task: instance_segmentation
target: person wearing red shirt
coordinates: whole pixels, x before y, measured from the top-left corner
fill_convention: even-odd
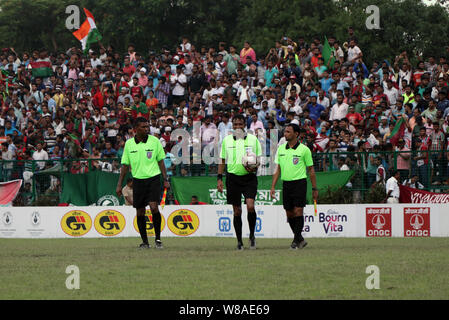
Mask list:
[[[134,73],[135,73],[136,69],[131,63],[130,65],[130,58],[128,57],[127,56],[124,60],[124,66],[122,70],[125,74],[126,74],[131,78]]]
[[[375,106],[380,105],[381,101],[384,100],[387,102],[387,105],[390,105],[390,103],[387,95],[385,94],[382,86],[378,84],[375,85],[375,86],[377,94],[373,97],[373,102]]]
[[[318,62],[319,58],[322,58],[322,56],[318,47],[315,47],[313,51],[313,56],[311,58],[311,62],[312,68],[314,68],[318,66]]]
[[[348,122],[354,126],[355,126],[359,125],[363,119],[363,118],[360,114],[360,113],[355,112],[355,107],[353,106],[349,106],[348,111],[348,115],[347,113],[346,118],[350,121]]]
[[[191,199],[191,201],[190,205],[205,205],[208,203],[198,201],[198,197],[195,195],[193,195]]]
[[[148,93],[148,99],[146,99],[146,102],[145,102],[149,109],[151,109],[153,112],[156,108],[158,103],[159,103],[158,99],[154,97],[154,93],[153,90],[150,90]]]
[[[421,78],[425,71],[424,69],[425,65],[423,61],[419,61],[418,63],[417,70],[413,73],[412,78],[413,83],[415,84],[415,88],[419,86],[421,83]]]
[[[360,97],[361,97],[363,93],[364,93],[367,88],[363,83],[363,77],[360,75],[358,75],[357,78],[357,84],[353,87],[352,94],[353,95],[357,93]]]
[[[121,74],[117,74],[115,78],[114,88],[115,90],[116,99],[120,96],[123,87],[129,88],[129,84],[125,81],[122,81],[121,78]]]

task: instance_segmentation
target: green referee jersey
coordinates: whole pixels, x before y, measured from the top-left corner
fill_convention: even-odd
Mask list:
[[[292,149],[287,142],[279,146],[276,154],[275,161],[276,164],[279,164],[281,171],[281,179],[284,181],[291,181],[300,179],[307,178],[307,167],[313,166],[312,154],[309,148],[305,145],[298,142]]]
[[[121,164],[126,165],[130,165],[132,176],[137,179],[145,179],[153,177],[161,173],[158,163],[161,160],[165,159],[165,153],[161,143],[157,138],[149,134],[147,140],[136,143],[135,138],[128,139],[125,144],[123,155],[121,159]]]
[[[220,154],[220,159],[225,159],[225,163],[227,164],[227,172],[240,176],[249,174],[242,164],[242,159],[246,152],[253,152],[257,156],[261,156],[262,150],[260,143],[256,136],[248,133],[244,139],[236,139],[233,135],[229,135],[224,138],[222,144]]]

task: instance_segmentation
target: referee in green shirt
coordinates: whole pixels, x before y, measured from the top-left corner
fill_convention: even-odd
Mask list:
[[[284,136],[287,142],[279,146],[277,152],[275,159],[276,166],[272,181],[272,186],[270,192],[272,197],[275,198],[275,186],[280,176],[283,181],[283,206],[286,211],[288,222],[294,234],[294,239],[291,245],[291,249],[301,249],[308,244],[301,235],[304,225],[303,209],[306,205],[307,181],[307,170],[311,180],[313,193],[313,199],[316,200],[318,196],[318,192],[316,186],[316,177],[313,165],[312,155],[310,149],[305,145],[299,142],[300,127],[295,124],[288,124],[284,131]]]
[[[119,197],[122,195],[122,188],[123,180],[131,166],[131,173],[133,177],[133,207],[136,208],[138,229],[143,242],[138,248],[150,248],[147,237],[145,216],[146,206],[149,204],[152,215],[155,234],[155,245],[157,249],[162,248],[162,243],[160,239],[161,225],[161,215],[158,207],[161,196],[161,183],[160,185],[161,172],[164,179],[164,188],[170,188],[164,163],[165,153],[162,145],[158,138],[148,134],[149,130],[149,121],[142,117],[138,117],[135,122],[135,137],[131,138],[126,141],[121,162],[120,176],[117,185],[116,192]]]
[[[238,243],[237,250],[243,250],[242,233],[242,195],[244,196],[248,214],[250,249],[256,249],[255,234],[254,236],[257,217],[255,209],[255,201],[258,182],[256,174],[258,166],[252,169],[242,164],[242,158],[247,152],[251,152],[255,154],[257,158],[257,165],[261,164],[259,160],[262,152],[260,143],[255,135],[247,134],[244,130],[246,121],[243,115],[239,114],[234,116],[232,120],[233,128],[233,134],[226,136],[223,140],[220,153],[221,162],[218,165],[217,188],[219,192],[223,192],[223,173],[225,165],[227,166],[226,181],[227,199],[227,203],[232,205],[234,215],[233,222]]]

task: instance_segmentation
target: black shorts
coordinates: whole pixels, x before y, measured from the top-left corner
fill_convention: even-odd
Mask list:
[[[302,208],[306,206],[307,183],[307,179],[299,179],[301,180],[285,181],[283,183],[283,206],[285,210],[291,210],[296,207]]]
[[[155,202],[159,203],[161,196],[161,174],[150,178],[144,179],[139,179],[133,178],[133,207],[138,209],[139,208],[145,208],[151,202]]]
[[[233,205],[237,206],[241,206],[242,200],[242,193],[245,199],[254,199],[256,198],[258,182],[256,174],[250,174],[239,176],[234,174],[228,173],[226,177],[227,203]]]
[[[183,101],[185,101],[185,95],[180,96],[174,95],[172,95],[172,104],[174,104],[178,105]]]

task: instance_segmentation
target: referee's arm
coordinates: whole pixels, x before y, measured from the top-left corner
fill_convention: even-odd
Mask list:
[[[312,166],[308,166],[307,168],[311,183],[312,183],[312,195],[314,200],[317,200],[318,196],[318,191],[316,183],[316,176],[315,171],[313,165]]]
[[[225,165],[225,159],[223,158],[219,159],[221,160],[219,164],[218,163],[217,178],[217,188],[218,192],[223,192],[223,188],[224,188],[222,179]]]
[[[271,197],[274,199],[275,199],[275,187],[281,173],[281,169],[279,164],[276,164],[275,172],[274,173],[272,179],[272,184],[270,192]]]
[[[117,185],[116,190],[117,195],[120,197],[122,196],[122,186],[124,178],[127,174],[129,171],[129,165],[123,164],[122,165],[120,170],[120,174]]]
[[[161,160],[157,162],[164,180],[164,188],[170,189],[170,185],[168,177],[166,172],[166,168],[165,165],[164,160]]]

